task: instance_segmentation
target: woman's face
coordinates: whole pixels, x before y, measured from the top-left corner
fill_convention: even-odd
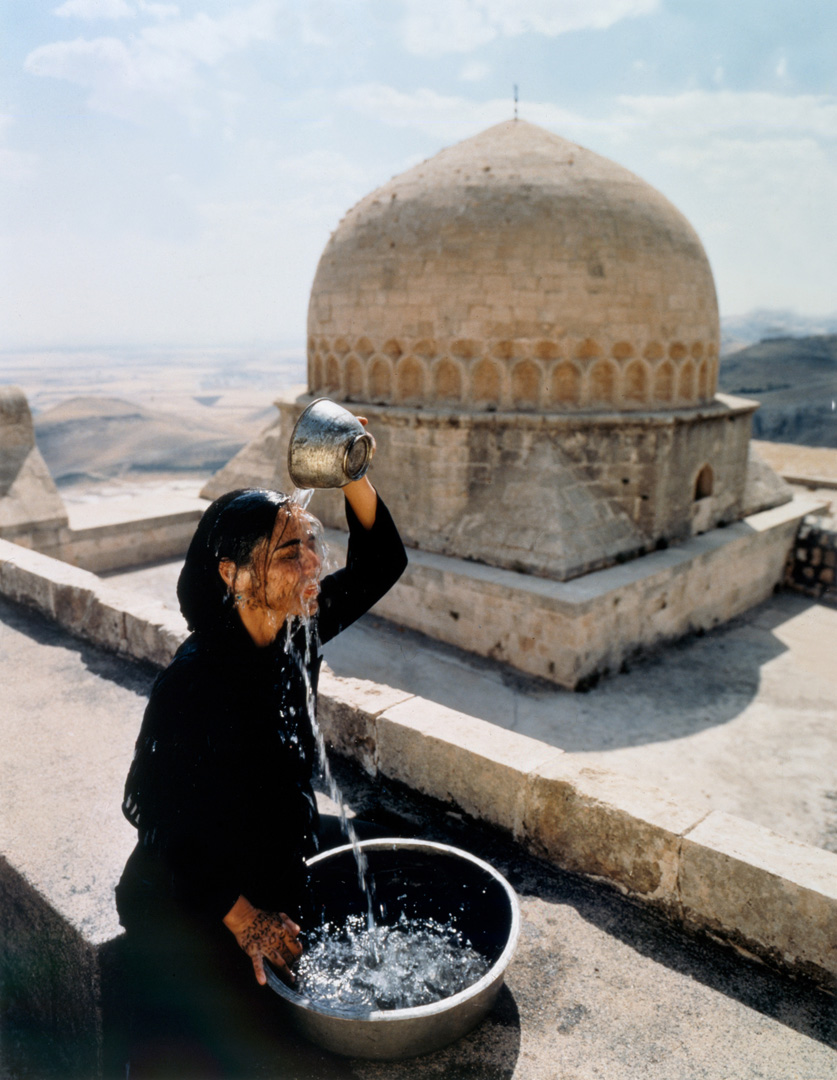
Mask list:
[[[318,520],[297,506],[289,511],[280,510],[271,539],[264,554],[264,595],[266,607],[280,615],[311,616],[317,611],[323,557],[322,528]]]
[[[280,508],[270,539],[262,542],[254,549],[250,566],[237,567],[229,560],[221,560],[219,571],[235,595],[236,606],[253,614],[261,613],[278,627],[289,616],[310,616],[317,612],[320,576],[323,560],[322,528],[318,520],[299,507]]]

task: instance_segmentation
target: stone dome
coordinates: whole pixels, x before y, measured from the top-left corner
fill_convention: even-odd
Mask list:
[[[441,152],[374,191],[347,213],[324,250],[312,285],[308,321],[308,375],[310,391],[349,401],[473,410],[520,410],[550,413],[655,410],[693,407],[712,401],[717,383],[719,320],[712,270],[696,233],[678,210],[655,189],[617,164],[527,122],[512,119]]]

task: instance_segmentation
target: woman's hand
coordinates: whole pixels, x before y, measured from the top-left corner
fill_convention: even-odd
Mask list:
[[[256,979],[261,986],[267,982],[264,966],[265,959],[274,964],[285,981],[292,982],[294,978],[290,968],[303,951],[297,939],[301,928],[284,913],[267,912],[253,906],[242,895],[223,920],[236,938],[239,945],[252,961]]]

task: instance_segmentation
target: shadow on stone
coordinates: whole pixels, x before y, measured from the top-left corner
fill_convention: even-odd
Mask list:
[[[59,1080],[89,1080],[97,1075],[99,1050],[98,975],[95,950],[49,906],[48,902],[0,857],[0,1035],[0,1072],[5,1080]]]
[[[837,1048],[837,1010],[833,996],[819,986],[803,978],[786,977],[702,935],[676,929],[662,914],[619,895],[613,890],[529,860],[524,861],[512,855],[506,870],[508,879],[521,896],[535,896],[548,902],[570,905],[582,919],[620,940],[638,953],[747,1007],[831,1048]],[[495,857],[495,865],[503,870],[503,859]]]
[[[110,652],[103,648],[87,642],[35,610],[0,597],[0,619],[4,624],[40,645],[56,646],[76,651],[87,669],[95,676],[137,694],[147,696],[159,669],[150,663]]]

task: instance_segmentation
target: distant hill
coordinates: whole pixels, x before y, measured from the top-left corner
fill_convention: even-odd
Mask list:
[[[753,419],[753,437],[768,441],[837,448],[837,334],[801,338],[772,338],[724,356],[720,365],[719,388],[722,392],[754,398],[762,404]]]
[[[805,316],[791,310],[757,309],[742,315],[724,316],[721,320],[721,354],[726,355],[737,350],[769,339],[794,337],[799,338],[837,334],[837,313],[829,316]]]
[[[189,418],[147,409],[140,405],[117,398],[74,397],[34,417],[37,443],[54,479],[58,481],[86,477],[109,477],[133,470],[178,471],[217,471],[244,445],[220,428]]]

